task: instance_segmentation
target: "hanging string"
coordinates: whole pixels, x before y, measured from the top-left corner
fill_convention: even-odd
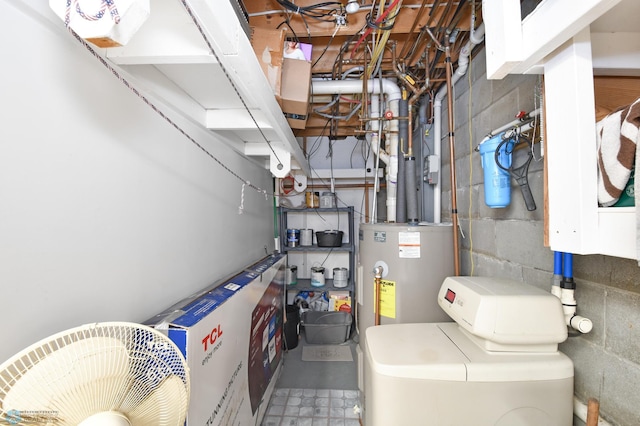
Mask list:
[[[211,44],[195,15],[187,4],[186,0],[182,0],[183,5],[197,28],[208,47],[211,54],[213,54],[221,69],[227,78],[234,91],[252,120],[256,128],[260,133],[265,142],[268,146],[278,162],[278,168],[281,169],[283,165],[282,162],[277,155],[270,142],[257,122],[254,116],[250,110],[244,99],[241,95],[233,80]]]
[[[208,151],[190,135],[167,116],[154,104],[143,95],[134,87],[111,65],[91,47],[91,45],[82,38],[67,24],[67,28],[76,40],[80,43],[104,66],[119,80],[137,96],[192,143],[230,174],[238,179],[251,188],[264,194],[267,200],[267,191],[253,184],[249,183]]]
[[[250,185],[250,183],[248,180],[247,182],[242,184],[241,193],[241,200],[240,205],[238,210],[238,214],[241,215],[243,214],[244,208],[244,195],[245,187],[246,185]]]

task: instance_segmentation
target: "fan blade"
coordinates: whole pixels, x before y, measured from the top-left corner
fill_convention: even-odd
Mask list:
[[[26,365],[15,383],[8,391],[2,401],[3,411],[16,410],[23,412],[51,412],[61,424],[76,425],[89,416],[95,413],[114,409],[123,398],[127,391],[129,364],[128,350],[120,340],[110,337],[100,336],[73,342],[35,359],[29,360],[34,364]]]
[[[165,379],[161,385],[148,395],[146,399],[135,406],[131,411],[126,413],[133,426],[178,426],[183,424],[186,416],[188,395],[184,384],[178,376],[170,376]],[[178,420],[176,423],[176,416]]]

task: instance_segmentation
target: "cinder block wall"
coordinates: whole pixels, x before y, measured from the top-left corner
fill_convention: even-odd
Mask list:
[[[474,149],[488,132],[512,121],[517,111],[531,111],[540,106],[542,76],[516,75],[500,80],[486,80],[485,51],[480,51],[472,61],[468,71],[454,88],[455,140],[455,158],[457,182],[457,208],[461,231],[460,244],[461,275],[505,277],[523,281],[549,290],[553,271],[553,252],[544,245],[543,164],[538,149],[529,171],[529,183],[538,209],[532,212],[527,211],[519,188],[512,178],[512,205],[502,209],[489,209],[484,202],[484,187],[480,156]],[[601,416],[614,425],[640,425],[640,269],[636,261],[597,255],[581,256],[577,254],[574,258],[574,275],[577,286],[578,313],[594,321],[594,330],[588,335],[573,335],[559,348],[575,362],[575,393],[582,402],[593,396],[599,400]],[[442,219],[451,221],[451,194],[446,99],[443,114]],[[565,182],[551,184],[567,184],[579,178],[568,170]],[[574,425],[584,425],[582,421],[574,417]]]

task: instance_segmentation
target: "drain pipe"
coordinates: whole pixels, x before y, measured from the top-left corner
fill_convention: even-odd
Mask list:
[[[399,101],[401,97],[401,91],[397,84],[391,80],[385,79],[371,79],[366,81],[358,80],[312,80],[312,95],[357,94],[363,92],[363,84],[366,84],[366,90],[373,95],[371,99],[370,122],[371,132],[369,142],[374,152],[379,152],[379,159],[386,164],[387,196],[386,204],[387,208],[387,222],[396,222],[397,171],[398,167],[398,129]],[[379,150],[379,135],[382,130],[379,125],[380,113],[377,100],[380,95],[385,95],[390,117],[388,127],[389,133],[387,139],[387,145],[385,150]]]
[[[591,320],[576,314],[577,308],[577,303],[574,296],[575,288],[575,283],[573,279],[572,265],[573,261],[573,255],[570,253],[563,253],[563,277],[560,284],[561,292],[560,298],[563,308],[565,316],[566,324],[570,327],[582,333],[589,333],[592,329],[593,325]]]
[[[484,22],[471,32],[468,42],[460,51],[458,62],[459,65],[452,77],[452,86],[465,74],[468,68],[469,58],[474,46],[480,44],[484,38]],[[441,158],[442,108],[442,100],[447,94],[447,86],[443,86],[434,97],[433,101],[434,113],[433,111],[434,123],[434,154],[438,160]],[[441,177],[438,173],[437,181],[434,187],[434,223],[441,223]],[[454,130],[450,128],[450,133]]]

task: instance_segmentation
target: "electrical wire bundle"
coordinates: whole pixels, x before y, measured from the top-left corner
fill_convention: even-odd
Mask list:
[[[384,0],[380,0],[377,10],[376,20],[372,19],[373,10],[367,16],[366,25],[366,29],[362,35],[355,44],[350,57],[354,58],[360,46],[375,29],[376,33],[372,49],[372,56],[367,71],[367,76],[373,74],[377,65],[383,54],[386,44],[394,25],[395,20],[400,10],[402,4],[402,0],[394,0],[385,10],[385,4]]]
[[[299,6],[290,1],[284,0],[277,0],[278,3],[285,9],[291,12],[298,14],[303,18],[309,18],[327,22],[336,22],[336,15],[344,15],[345,11],[341,2],[335,1],[323,2],[307,6]]]

